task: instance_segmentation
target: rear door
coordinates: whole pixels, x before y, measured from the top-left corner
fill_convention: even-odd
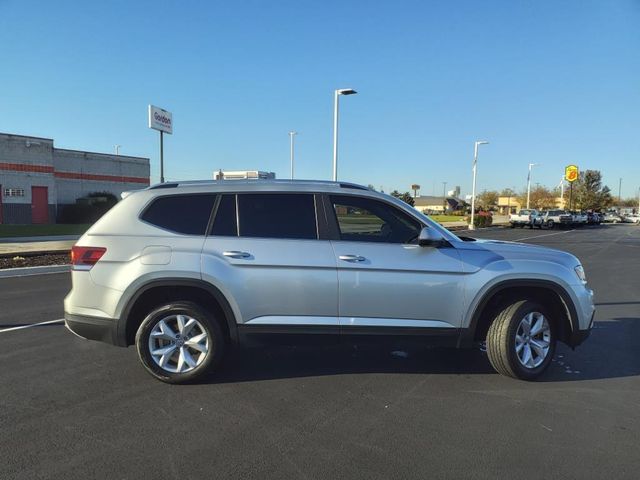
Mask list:
[[[316,203],[319,197],[311,193],[239,193],[222,195],[215,210],[211,232],[205,242],[202,258],[202,278],[218,287],[230,300],[234,309],[239,316],[238,321],[248,327],[256,327],[260,331],[338,332],[336,263],[330,241],[319,239]]]
[[[462,263],[457,250],[450,247],[440,248],[422,247],[417,244],[417,238],[423,225],[415,218],[389,203],[373,198],[345,195],[329,195],[326,207],[329,211],[328,220],[336,225],[338,239],[332,241],[337,262],[339,291],[339,314],[342,331],[349,333],[370,332],[376,329],[391,331],[395,327],[401,332],[413,329],[412,333],[454,333],[461,323],[463,299]]]

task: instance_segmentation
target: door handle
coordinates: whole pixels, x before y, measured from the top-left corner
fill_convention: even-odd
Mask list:
[[[366,258],[358,255],[354,255],[349,254],[345,255],[340,255],[339,258],[341,260],[351,262],[362,262],[366,260]]]
[[[247,252],[237,251],[223,251],[223,256],[231,258],[242,259],[251,257],[251,254]]]

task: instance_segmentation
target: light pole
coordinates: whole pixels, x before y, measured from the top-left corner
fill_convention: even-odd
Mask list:
[[[294,137],[298,132],[294,131],[290,131],[289,133],[290,139],[290,166],[291,178],[293,181],[294,177]]]
[[[334,91],[334,124],[333,159],[333,181],[337,181],[337,174],[338,142],[338,124],[339,102],[339,95],[352,95],[358,93],[352,89],[338,89]]]
[[[530,207],[530,193],[531,175],[532,167],[540,165],[541,164],[533,163],[529,163],[528,168],[527,189],[527,204],[526,208],[529,209]]]
[[[115,155],[120,155],[120,151],[121,145],[117,145],[113,146],[115,147]]]
[[[442,182],[443,184],[443,214],[446,213],[446,208],[447,204],[446,197],[446,186],[448,182],[444,181],[446,182]]]
[[[476,141],[474,144],[474,150],[473,173],[472,191],[471,210],[471,218],[469,226],[470,231],[475,229],[474,221],[475,215],[475,200],[477,167],[478,149],[479,145],[482,145],[490,143],[487,141]]]

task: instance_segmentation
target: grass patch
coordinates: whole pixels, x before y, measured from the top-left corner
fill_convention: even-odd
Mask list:
[[[451,222],[468,221],[467,217],[465,216],[453,215],[429,215],[429,218],[439,223],[447,222]]]
[[[8,238],[9,237],[21,237],[44,236],[67,235],[82,235],[90,226],[90,224],[54,224],[32,225],[0,225],[0,237]]]

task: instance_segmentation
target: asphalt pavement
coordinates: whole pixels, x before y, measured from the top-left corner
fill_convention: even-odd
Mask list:
[[[329,478],[406,479],[414,478],[639,478],[640,462],[640,227],[620,225],[562,231],[507,229],[478,231],[475,236],[521,241],[567,250],[581,258],[597,300],[596,327],[591,337],[575,352],[561,345],[548,372],[537,382],[520,382],[494,374],[481,350],[459,351],[399,346],[388,348],[341,345],[329,347],[278,347],[248,350],[231,354],[220,373],[198,385],[170,386],[154,380],[139,366],[134,348],[124,349],[79,339],[58,324],[0,332],[0,479],[84,479],[209,478],[238,479]],[[69,288],[69,274],[54,274],[0,280],[0,329],[61,318],[63,297]]]

